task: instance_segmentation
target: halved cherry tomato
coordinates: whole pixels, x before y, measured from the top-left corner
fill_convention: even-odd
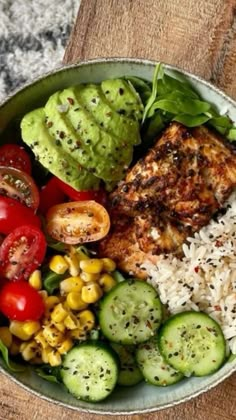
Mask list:
[[[23,321],[35,321],[41,318],[45,310],[45,306],[42,298],[40,294],[31,286],[25,281],[20,281],[16,282],[9,282],[3,286],[0,292],[0,311],[7,317],[11,320]]]
[[[31,174],[32,168],[31,161],[29,156],[23,147],[20,146],[16,144],[5,144],[0,147],[0,165],[3,166],[12,167],[25,172],[29,174]]]
[[[96,202],[91,200],[92,201],[84,201],[70,202],[54,206],[50,208],[46,216],[47,228],[48,233],[56,240],[69,244],[74,244],[90,242],[99,240],[106,236],[110,227],[110,218],[105,208]]]
[[[45,256],[47,243],[41,230],[35,226],[27,225],[23,225],[13,230],[4,240],[0,248],[0,274],[4,277],[11,280],[25,279],[27,280],[31,273],[36,269],[37,269],[42,262]]]
[[[0,166],[0,194],[6,196],[13,198],[19,201],[32,209],[37,210],[39,203],[39,194],[38,189],[32,177],[26,173],[17,169],[13,168],[9,168],[4,166]]]
[[[52,177],[45,186],[41,188],[40,195],[40,199],[39,210],[42,214],[46,214],[49,208],[57,204],[63,203],[65,200],[65,195],[61,188],[59,188],[58,181],[57,177]]]
[[[8,197],[4,197],[0,195],[0,233],[6,235],[13,231],[16,228],[22,225],[28,224],[33,225],[37,227],[41,227],[41,222],[38,216],[34,214],[33,210],[29,208],[17,201],[13,199]]]
[[[56,177],[59,188],[72,200],[75,201],[82,201],[93,200],[103,205],[107,204],[106,203],[106,194],[104,190],[103,189],[95,190],[86,190],[80,191],[76,190],[72,187],[61,180],[57,178]]]

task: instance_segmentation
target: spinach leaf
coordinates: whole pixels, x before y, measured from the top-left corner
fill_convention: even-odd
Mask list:
[[[155,69],[153,78],[152,87],[152,91],[150,96],[145,106],[143,115],[142,124],[143,124],[147,116],[150,109],[155,101],[157,94],[158,81],[159,77],[161,79],[164,75],[163,67],[162,67],[161,63],[158,63]]]
[[[0,340],[0,352],[2,356],[3,360],[5,364],[8,368],[10,371],[15,372],[23,372],[25,369],[25,367],[17,364],[14,362],[10,361],[9,356],[8,348],[5,346],[1,339]]]
[[[43,274],[43,280],[42,278],[43,284],[43,288],[47,291],[49,295],[51,295],[55,292],[54,291],[58,289],[61,281],[65,278],[65,275],[55,273],[49,269],[48,270],[48,271],[44,273]]]
[[[113,273],[112,271],[112,276],[117,282],[118,283],[125,281],[125,278],[121,272],[117,270],[116,269]]]
[[[178,114],[180,115],[176,115],[173,119],[173,121],[176,121],[188,127],[195,127],[203,124],[209,121],[210,117],[206,115],[202,114],[195,116],[191,116],[187,114]]]
[[[133,76],[128,76],[130,77],[125,77],[126,80],[130,81],[135,89],[138,93],[144,105],[145,106],[151,94],[152,89],[151,86],[150,82],[147,81],[143,79]]]
[[[60,378],[60,367],[53,368],[46,365],[42,365],[44,366],[38,367],[35,370],[36,374],[49,382],[60,384],[61,383]]]

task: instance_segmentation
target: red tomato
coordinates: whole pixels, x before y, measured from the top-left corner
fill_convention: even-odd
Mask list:
[[[50,207],[51,207],[57,204],[63,203],[65,200],[65,195],[61,188],[60,189],[56,177],[52,177],[45,186],[41,189],[40,194],[40,199],[39,210],[42,214],[46,214]]]
[[[16,282],[9,282],[3,286],[0,292],[0,311],[7,317],[11,320],[24,321],[35,321],[41,318],[44,312],[45,308],[43,300],[40,294],[31,286],[25,281],[20,281]]]
[[[100,204],[105,205],[106,199],[106,194],[104,190],[103,189],[95,190],[85,190],[79,191],[75,189],[61,180],[57,178],[57,182],[59,187],[71,200],[76,201],[82,201],[93,200],[100,203]]]
[[[26,173],[17,169],[13,168],[9,168],[4,166],[0,166],[0,194],[6,196],[13,198],[19,201],[32,209],[37,210],[39,203],[39,194],[38,189],[32,177]]]
[[[4,240],[0,248],[0,272],[2,276],[10,280],[27,279],[32,272],[41,264],[45,256],[47,243],[44,236],[40,229],[34,226],[28,225],[23,225],[13,230]]]
[[[22,225],[28,224],[33,225],[39,227],[41,226],[41,222],[38,216],[34,214],[33,210],[25,206],[19,202],[13,199],[8,197],[4,197],[0,195],[0,234],[4,234],[6,235],[13,231],[16,228]]]
[[[92,201],[84,201],[70,202],[54,206],[50,208],[46,216],[47,230],[51,237],[67,244],[74,244],[90,242],[99,240],[106,236],[110,228],[110,218],[105,208],[97,202],[90,200]]]
[[[0,147],[0,165],[3,166],[12,167],[25,172],[29,174],[31,174],[32,167],[30,158],[24,148],[16,144],[5,144]]]

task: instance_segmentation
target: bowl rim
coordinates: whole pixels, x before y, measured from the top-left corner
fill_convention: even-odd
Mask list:
[[[169,403],[165,403],[158,407],[155,406],[147,408],[132,410],[113,411],[104,409],[88,408],[75,406],[44,395],[21,382],[20,380],[13,376],[11,374],[5,367],[0,365],[0,373],[4,374],[7,378],[35,396],[48,402],[77,412],[101,415],[109,415],[118,416],[141,414],[146,414],[156,412],[177,406],[182,403],[187,402],[205,393],[214,388],[232,375],[236,370],[236,360],[230,362],[232,368],[214,382],[205,387],[203,386],[198,390],[193,393],[190,392],[187,396],[175,400]],[[95,64],[97,65],[107,63],[121,63],[153,66],[154,68],[159,61],[142,58],[116,57],[100,57],[98,58],[82,60],[72,64],[63,64],[50,71],[43,74],[25,83],[21,87],[14,90],[2,100],[0,102],[0,112],[12,101],[26,90],[31,87],[41,83],[43,80],[66,71]],[[181,68],[161,61],[165,69],[178,72],[183,75],[197,82],[216,93],[232,105],[236,110],[236,100],[235,100],[226,94],[220,89],[211,83],[203,79],[203,78]]]

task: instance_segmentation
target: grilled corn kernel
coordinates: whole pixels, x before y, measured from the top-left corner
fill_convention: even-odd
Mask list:
[[[102,259],[94,259],[96,258],[92,259],[80,261],[80,269],[89,274],[98,274],[102,271],[103,267],[103,263]]]
[[[78,275],[80,272],[80,263],[78,258],[76,254],[70,254],[69,256],[65,255],[65,257],[64,257],[68,265],[69,272],[71,276],[78,276]]]
[[[47,300],[48,294],[46,290],[40,290],[39,293],[41,296],[44,302],[45,302],[46,298]]]
[[[110,291],[117,283],[114,278],[110,275],[106,273],[100,277],[99,282],[100,285],[106,293]]]
[[[73,342],[71,338],[67,337],[69,338],[67,338],[62,342],[60,346],[57,347],[58,352],[62,355],[63,354],[67,353],[73,346]]]
[[[70,292],[80,292],[82,288],[83,284],[83,282],[79,276],[73,276],[75,277],[70,277],[60,282],[60,290],[61,294],[66,294]]]
[[[108,258],[102,258],[103,264],[103,270],[109,272],[115,271],[116,267],[116,264],[112,259]]]
[[[10,348],[12,343],[12,334],[9,329],[9,327],[0,327],[0,339],[4,345],[8,348]]]
[[[80,293],[76,292],[70,292],[67,296],[66,300],[67,304],[68,305],[70,309],[75,310],[80,310],[84,309],[88,306],[86,302],[84,301],[83,300]],[[83,288],[82,289],[83,291]]]
[[[76,315],[70,314],[65,318],[64,323],[65,327],[70,330],[73,330],[79,327],[80,325],[79,321],[78,320],[75,316]]]
[[[22,325],[23,330],[26,334],[31,336],[36,333],[36,332],[40,330],[41,326],[39,322],[37,321],[30,321],[26,322],[23,322]]]
[[[98,274],[94,274],[83,272],[81,272],[81,278],[83,282],[89,282],[93,281],[91,282],[97,281],[100,277],[100,275]]]
[[[38,345],[34,340],[31,341],[26,343],[22,343],[20,347],[20,351],[22,356],[24,360],[28,361],[37,356],[38,350],[39,350]]]
[[[41,271],[39,270],[35,270],[30,276],[28,281],[31,286],[35,289],[37,290],[41,290],[42,288],[42,280]]]
[[[62,362],[60,353],[54,349],[53,350],[53,351],[48,354],[48,363],[52,366],[59,366],[61,363]]]
[[[52,323],[60,332],[64,333],[66,329],[66,326],[64,324],[64,320],[61,322],[56,322],[52,321]]]
[[[69,266],[69,265],[66,260],[62,255],[56,255],[52,257],[49,263],[49,268],[54,272],[57,274],[63,274],[68,270]]]
[[[41,358],[42,356],[43,363],[47,364],[48,362],[48,356],[53,350],[53,348],[51,346],[47,345],[47,347],[43,348],[41,354]]]
[[[85,331],[89,331],[94,328],[95,322],[95,317],[93,313],[89,310],[82,310],[78,315],[78,319],[80,323],[80,327]]]
[[[102,296],[103,294],[102,290],[98,283],[93,283],[83,286],[81,293],[81,297],[84,302],[88,303],[88,304],[97,302]]]
[[[48,325],[44,327],[43,331],[43,335],[45,339],[50,346],[55,347],[60,344],[63,340],[63,333],[58,330],[54,325]]]
[[[12,343],[9,350],[10,354],[14,356],[15,355],[19,354],[20,353],[20,349],[21,341],[15,337],[13,335]]]
[[[51,319],[55,322],[59,323],[63,321],[68,314],[68,313],[64,308],[61,302],[54,307],[52,314],[51,312]]]
[[[29,340],[32,336],[32,334],[28,334],[24,331],[23,327],[24,323],[23,322],[15,321],[11,321],[9,327],[10,332],[15,336],[23,341],[25,341]]]
[[[81,328],[77,328],[77,329],[72,330],[69,332],[69,336],[74,340],[86,340],[87,336],[86,332]]]
[[[38,334],[34,336],[35,341],[43,348],[41,349],[45,349],[48,345],[47,341],[46,341],[42,330],[41,330],[37,333]]]
[[[45,300],[45,306],[46,310],[49,309],[49,310],[54,308],[56,305],[60,303],[60,301],[59,297],[52,295],[53,296],[48,296]]]

